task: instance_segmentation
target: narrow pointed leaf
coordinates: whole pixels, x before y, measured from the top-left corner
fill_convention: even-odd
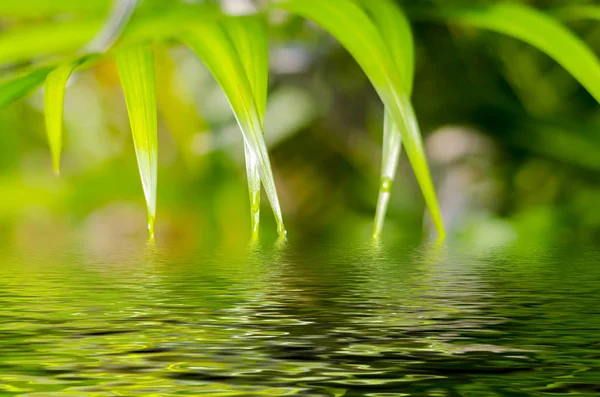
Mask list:
[[[52,71],[53,67],[47,67],[38,69],[14,78],[0,82],[0,109],[6,106],[29,93],[35,88],[41,85],[48,74]]]
[[[153,238],[156,209],[157,179],[157,115],[155,74],[153,53],[145,47],[137,46],[119,53],[116,58],[117,65],[128,111],[138,164],[148,211],[148,228],[151,239]]]
[[[129,20],[137,4],[137,0],[115,0],[110,14],[102,28],[90,42],[84,47],[84,52],[97,53],[105,52],[108,49],[115,43],[123,31]]]
[[[279,7],[314,21],[339,40],[356,60],[369,78],[400,131],[403,143],[440,237],[445,236],[443,223],[423,147],[422,139],[413,109],[409,99],[411,91],[406,86],[391,57],[383,38],[378,29],[368,16],[357,4],[350,0],[325,1],[319,0],[285,0],[275,4]]]
[[[415,61],[414,40],[409,21],[403,11],[390,0],[380,0],[376,1],[368,0],[360,0],[361,4],[369,14],[383,37],[393,61],[401,74],[404,86],[411,95],[412,92],[414,80]]]
[[[409,96],[411,95],[414,81],[415,58],[413,37],[409,22],[402,10],[389,0],[380,0],[376,2],[367,0],[360,0],[360,4],[364,7],[379,30],[385,42],[391,58],[401,78]],[[373,233],[373,238],[379,238],[382,231],[393,184],[400,157],[402,141],[400,127],[394,122],[389,112],[386,108],[384,119],[383,152],[379,193]]]
[[[181,40],[196,52],[206,65],[226,94],[236,118],[241,128],[245,144],[256,156],[260,173],[260,178],[270,201],[278,226],[279,235],[286,235],[269,158],[263,135],[259,109],[253,91],[243,64],[238,55],[235,46],[220,24],[213,23],[211,24],[199,24],[192,28],[185,29],[180,36]]]
[[[269,61],[267,31],[266,22],[263,15],[232,17],[228,18],[223,21],[224,27],[236,49],[241,62],[246,72],[250,86],[253,92],[259,115],[261,122],[264,122],[267,100],[268,80],[269,76],[268,61]]]
[[[105,16],[103,12],[99,12],[79,19],[43,22],[35,24],[25,24],[0,32],[0,66],[33,59],[38,60],[46,56],[67,55],[79,51],[92,41],[105,24]],[[159,7],[153,6],[151,1],[145,1],[140,6],[140,12],[133,16],[122,33],[117,30],[112,31],[118,36],[117,47],[123,48],[151,41],[166,41],[174,38],[176,30],[223,17],[218,5],[213,2],[205,2],[198,4],[188,4],[173,1],[168,7]]]
[[[44,91],[44,112],[47,136],[52,156],[53,169],[57,175],[60,171],[60,160],[62,148],[63,123],[64,101],[66,86],[70,76],[77,64],[69,63],[58,67],[47,75]]]
[[[442,15],[451,21],[497,32],[519,39],[532,45],[547,54],[559,63],[585,87],[596,100],[600,103],[600,61],[586,44],[560,22],[549,16],[528,6],[510,3],[502,4],[503,3],[485,7],[452,9],[446,9],[442,11]]]
[[[247,176],[250,204],[251,219],[252,239],[257,240],[259,236],[260,214],[260,194],[261,184],[259,162],[257,156],[249,145],[246,142],[244,145]]]
[[[235,47],[249,82],[257,109],[261,127],[261,133],[264,134],[264,124],[267,100],[268,80],[268,49],[266,24],[262,15],[235,17],[226,18],[223,22],[226,31]],[[252,233],[253,239],[258,239],[260,212],[260,173],[258,160],[249,146],[245,144],[246,165],[250,200]]]
[[[395,176],[400,156],[402,139],[400,131],[392,119],[392,117],[387,110],[384,115],[384,130],[383,145],[382,164],[380,184],[373,234],[373,238],[379,238],[381,234],[391,193],[392,184]]]

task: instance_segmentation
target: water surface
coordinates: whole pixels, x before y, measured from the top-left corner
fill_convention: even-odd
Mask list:
[[[96,255],[77,253],[46,255],[4,254],[0,266],[0,396],[171,396],[194,395],[227,396],[573,396],[600,396],[600,270],[597,249],[510,252],[458,253],[443,248],[395,249],[328,247],[311,254],[291,247],[285,249],[238,253],[221,250],[200,255],[174,255],[159,253]]]

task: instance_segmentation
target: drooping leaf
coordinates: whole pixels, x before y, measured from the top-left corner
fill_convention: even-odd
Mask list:
[[[66,86],[70,76],[75,68],[76,64],[72,63],[68,63],[58,67],[48,74],[44,89],[44,112],[47,136],[52,156],[53,169],[57,175],[60,171],[60,160],[62,148],[63,123],[64,101]]]
[[[123,51],[117,54],[116,62],[127,106],[140,175],[148,211],[148,228],[150,237],[153,239],[156,210],[157,178],[157,115],[155,69],[152,51],[142,46],[137,46]]]
[[[255,99],[255,95],[243,64],[238,54],[235,46],[221,24],[217,23],[205,23],[184,29],[180,36],[181,41],[190,47],[201,58],[215,78],[227,96],[233,111],[241,128],[245,144],[250,151],[256,156],[262,182],[272,207],[278,226],[278,232],[281,236],[285,236],[285,230],[269,158],[263,135],[260,111]]]
[[[123,31],[130,19],[137,4],[137,0],[116,0],[109,16],[102,28],[90,42],[84,47],[84,52],[95,53],[103,53],[115,43]]]
[[[364,7],[379,30],[394,64],[398,71],[409,96],[412,92],[413,86],[415,62],[413,37],[409,22],[402,10],[388,0],[371,1],[367,0],[360,0],[360,4]],[[384,118],[383,151],[379,194],[373,232],[373,237],[377,238],[381,235],[389,201],[392,187],[399,161],[402,141],[400,127],[392,119],[390,112],[386,108]]]
[[[78,0],[28,0],[26,1],[6,1],[0,2],[0,15],[7,18],[33,18],[46,17],[65,13],[69,14],[94,12],[99,13],[103,13],[109,4],[106,0],[88,0],[84,1]]]
[[[72,53],[79,49],[92,39],[102,25],[102,20],[91,19],[80,21],[69,21],[61,23],[44,23],[26,27],[28,28],[19,27],[0,33],[0,65],[15,62],[27,61],[31,59],[39,59],[49,54],[61,54]]]
[[[356,60],[369,78],[378,93],[391,117],[401,133],[403,143],[429,209],[440,238],[445,236],[442,218],[423,147],[422,139],[410,99],[410,90],[404,82],[379,30],[362,8],[351,0],[324,1],[320,0],[285,0],[275,4],[279,7],[314,21],[339,40]]]
[[[241,62],[246,72],[259,112],[259,116],[263,122],[266,110],[269,73],[268,64],[269,60],[267,32],[266,22],[263,15],[254,15],[250,16],[241,16],[225,18],[222,23],[226,31],[234,45]]]
[[[249,194],[251,218],[252,240],[257,240],[259,236],[260,214],[260,193],[261,185],[259,161],[254,151],[246,142],[244,145],[245,159]]]
[[[33,25],[19,26],[0,32],[0,65],[37,59],[50,55],[71,54],[81,50],[92,40],[105,25],[105,13],[98,13],[93,15],[71,20],[46,22]],[[119,39],[116,47],[126,47],[152,41],[164,42],[173,38],[177,30],[182,28],[222,17],[221,13],[217,5],[207,2],[199,4],[187,4],[175,2],[167,7],[160,7],[152,6],[152,2],[143,2],[127,25]]]
[[[263,15],[228,17],[222,22],[226,31],[234,45],[241,62],[245,70],[256,104],[261,127],[261,133],[264,133],[264,124],[267,101],[268,79],[268,48],[266,24]],[[249,146],[245,143],[246,166],[250,201],[252,235],[253,239],[258,239],[260,214],[260,192],[261,184],[258,160]]]
[[[497,32],[516,38],[528,43],[542,51],[554,59],[561,65],[583,85],[598,102],[600,102],[600,61],[585,43],[567,28],[554,18],[528,6],[511,3],[501,3],[483,7],[449,8],[441,10],[441,16],[451,21]]]
[[[384,223],[391,192],[392,185],[397,169],[400,156],[402,139],[400,130],[394,122],[389,111],[385,111],[384,116],[384,126],[383,147],[380,186],[374,225],[373,236],[376,239],[380,237]]]
[[[371,18],[379,30],[388,49],[394,63],[400,72],[405,87],[408,91],[410,96],[413,90],[415,63],[414,39],[409,21],[402,9],[400,8],[390,0],[379,0],[375,1],[367,0],[359,0],[361,4],[369,14]]]
[[[0,83],[0,109],[8,105],[18,99],[26,95],[35,88],[42,84],[47,75],[52,71],[53,67],[46,67],[34,70],[23,75],[4,81]]]

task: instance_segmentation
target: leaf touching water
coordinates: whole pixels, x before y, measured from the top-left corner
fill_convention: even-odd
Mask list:
[[[403,143],[429,209],[440,238],[445,236],[444,226],[423,147],[422,139],[410,99],[411,91],[405,80],[409,73],[399,71],[386,43],[387,38],[383,37],[379,30],[362,8],[351,0],[324,1],[320,0],[285,0],[275,4],[279,7],[314,21],[339,40],[356,60],[369,78],[383,102],[386,109],[401,134]],[[399,144],[390,142],[394,147]],[[400,36],[399,40],[406,40]]]
[[[453,8],[442,10],[441,15],[449,20],[508,35],[528,43],[541,50],[558,62],[584,86],[600,104],[600,61],[584,42],[568,29],[555,19],[528,6],[510,3],[500,4],[485,7]]]
[[[53,67],[47,67],[35,70],[23,75],[4,81],[0,83],[0,109],[6,106],[29,93],[35,88],[42,84],[47,75],[52,71]]]
[[[220,23],[211,23],[209,24],[198,24],[192,28],[185,29],[180,36],[182,42],[189,46],[202,60],[213,75],[227,96],[233,111],[241,128],[247,150],[256,157],[261,180],[271,204],[277,222],[279,236],[285,236],[285,231],[267,148],[264,140],[260,106],[257,102],[255,93],[250,82],[243,62],[238,55],[238,50]],[[249,168],[253,169],[253,164],[249,163]],[[257,179],[253,177],[253,182]]]
[[[414,42],[409,22],[403,12],[389,0],[372,1],[368,0],[359,0],[369,14],[383,37],[391,58],[401,78],[410,98],[413,87],[415,61],[414,52]],[[379,194],[373,232],[373,238],[379,238],[382,231],[392,188],[401,152],[402,136],[399,125],[394,122],[390,113],[386,108],[384,118],[383,151]]]
[[[246,73],[258,112],[258,117],[260,121],[261,133],[264,133],[264,123],[266,110],[269,72],[268,63],[268,45],[266,23],[263,15],[254,15],[256,16],[230,17],[223,20],[224,26],[236,49],[238,55]],[[258,159],[249,145],[245,143],[245,152],[247,175],[250,201],[252,234],[253,239],[257,239],[259,232],[260,208],[260,193],[261,183]]]
[[[58,67],[48,74],[44,89],[44,112],[47,136],[52,156],[53,169],[57,175],[60,171],[60,161],[62,146],[63,124],[64,99],[67,82],[76,65],[72,62]]]
[[[137,46],[117,54],[116,61],[128,111],[138,164],[148,211],[148,227],[150,238],[154,238],[154,229],[156,210],[157,178],[157,115],[155,74],[153,53],[148,48]]]

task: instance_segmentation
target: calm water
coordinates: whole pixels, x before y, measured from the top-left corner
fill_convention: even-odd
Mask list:
[[[241,253],[224,252],[174,256],[159,253],[135,255],[4,255],[0,264],[0,396],[172,396],[179,395],[242,396],[573,396],[600,396],[600,262],[597,250],[494,252],[472,254],[429,248],[390,251],[365,248],[326,248],[312,254],[288,248],[280,251]]]

